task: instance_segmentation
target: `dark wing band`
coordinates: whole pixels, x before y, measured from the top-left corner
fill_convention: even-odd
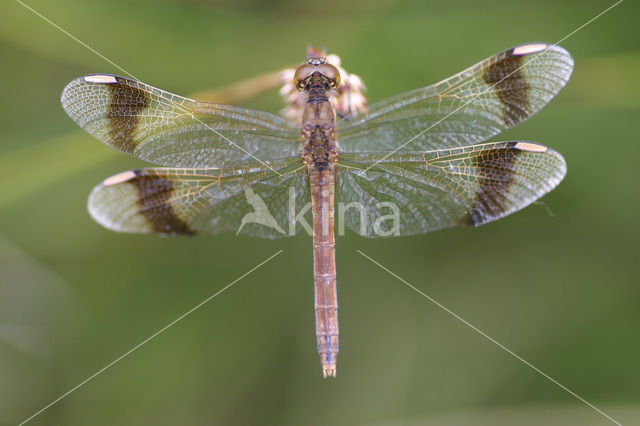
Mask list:
[[[288,120],[272,114],[237,107],[200,102],[169,93],[137,81],[112,75],[101,74],[81,77],[68,84],[62,92],[61,102],[68,115],[89,133],[105,144],[117,150],[128,153],[156,165],[172,167],[207,168],[234,166],[246,163],[297,155],[300,151],[300,132]]]
[[[566,172],[566,164],[561,155],[546,146],[530,142],[497,142],[423,153],[398,153],[390,155],[383,153],[355,153],[342,155],[337,170],[336,202],[353,208],[345,210],[343,221],[347,227],[364,236],[371,237],[420,234],[448,227],[471,225],[477,226],[497,219],[523,208],[553,189],[562,179]],[[393,225],[393,213],[397,213],[398,225],[397,232],[392,232],[388,227]]]
[[[538,111],[552,99],[568,81],[573,68],[573,60],[567,51],[558,46],[537,43],[515,47],[488,58],[457,74],[437,84],[388,98],[370,105],[368,113],[339,123],[340,149],[344,152],[373,151],[425,151],[472,145],[483,141],[525,120]]]

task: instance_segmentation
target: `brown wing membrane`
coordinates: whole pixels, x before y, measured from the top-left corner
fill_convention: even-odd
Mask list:
[[[477,226],[500,218],[525,207],[555,187],[566,174],[566,164],[561,155],[546,146],[535,143],[518,141],[489,143],[459,148],[418,153],[355,153],[342,155],[337,168],[336,200],[339,205],[338,215],[350,229],[364,236],[375,237],[419,234],[450,227],[469,225]],[[339,206],[348,207],[341,214]],[[397,223],[397,230],[389,228]]]
[[[302,229],[299,223],[289,224],[289,210],[301,211],[310,199],[304,166],[298,156],[282,160],[272,160],[267,166],[257,163],[248,166],[223,169],[185,169],[151,168],[122,172],[107,179],[93,190],[89,198],[88,207],[91,215],[98,223],[113,231],[136,233],[151,233],[165,235],[214,235],[226,230],[266,238],[281,238],[293,235]],[[280,174],[274,173],[271,168],[277,170]]]
[[[273,114],[225,105],[199,102],[170,93],[131,79],[105,74],[83,76],[68,84],[63,91],[61,101],[67,114],[89,133],[107,145],[117,150],[128,153],[154,164],[172,167],[217,168],[296,155],[300,152],[299,130],[287,120]]]
[[[341,150],[345,152],[372,151],[424,151],[471,145],[485,140],[525,120],[538,111],[552,99],[568,81],[573,68],[573,61],[569,53],[561,47],[542,43],[534,43],[515,47],[490,57],[437,84],[391,97],[370,105],[368,113],[339,123]]]

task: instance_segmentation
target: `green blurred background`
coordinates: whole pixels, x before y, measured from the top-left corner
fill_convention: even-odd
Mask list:
[[[0,424],[19,423],[281,248],[283,253],[32,420],[33,425],[325,425],[539,425],[604,425],[612,422],[356,253],[363,251],[623,424],[640,424],[640,287],[638,283],[638,181],[640,91],[639,4],[628,0],[562,43],[575,57],[575,71],[566,89],[539,114],[496,139],[528,139],[552,146],[566,157],[568,177],[540,203],[484,227],[447,230],[410,238],[370,240],[351,234],[337,239],[341,342],[337,380],[323,380],[315,347],[311,243],[308,236],[272,241],[232,235],[191,239],[117,234],[99,227],[86,212],[86,199],[92,187],[108,175],[144,164],[107,148],[79,129],[63,112],[58,99],[65,84],[80,75],[99,72],[123,73],[16,2],[3,0],[0,10],[0,127]],[[223,86],[302,61],[308,42],[341,55],[344,67],[364,78],[370,101],[433,83],[509,46],[532,41],[556,42],[611,5],[610,1],[353,1],[108,1],[97,2],[28,0],[27,4],[143,81],[179,94]],[[275,90],[244,105],[276,112],[283,106]]]

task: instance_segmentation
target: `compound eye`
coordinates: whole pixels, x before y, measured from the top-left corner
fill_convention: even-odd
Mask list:
[[[297,90],[301,90],[305,87],[305,82],[314,72],[316,67],[310,64],[304,64],[299,66],[295,72],[294,77],[294,83],[297,89]]]
[[[322,64],[317,67],[319,72],[325,77],[326,77],[330,85],[333,89],[337,89],[340,85],[341,80],[339,70],[334,66],[330,64]]]

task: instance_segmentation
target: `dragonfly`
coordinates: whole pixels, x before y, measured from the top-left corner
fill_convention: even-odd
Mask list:
[[[295,71],[292,82],[303,98],[297,121],[267,112],[188,99],[129,78],[108,74],[90,74],[70,82],[62,92],[61,102],[68,115],[90,134],[108,146],[158,166],[121,172],[106,179],[92,190],[88,202],[89,213],[101,226],[120,232],[168,235],[213,235],[228,231],[264,238],[280,238],[298,234],[312,227],[316,337],[324,377],[335,377],[339,347],[338,308],[335,249],[336,204],[348,208],[337,212],[343,226],[367,238],[416,235],[454,226],[479,226],[520,210],[556,187],[566,174],[566,162],[558,152],[540,143],[519,140],[492,142],[486,140],[534,115],[560,91],[572,73],[573,59],[564,48],[546,43],[530,43],[504,50],[440,82],[372,103],[363,111],[337,114],[331,100],[341,83],[341,71],[320,55],[310,55]]]

